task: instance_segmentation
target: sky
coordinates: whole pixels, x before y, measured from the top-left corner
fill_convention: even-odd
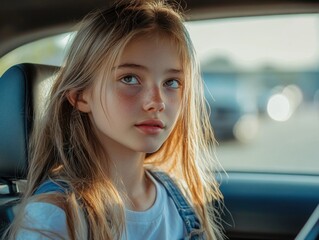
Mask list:
[[[319,14],[303,15],[299,15],[271,16],[222,19],[199,21],[186,23],[186,26],[189,31],[198,55],[203,60],[211,56],[215,57],[220,56],[229,58],[237,66],[248,69],[256,68],[268,64],[285,68],[300,68],[319,67]]]

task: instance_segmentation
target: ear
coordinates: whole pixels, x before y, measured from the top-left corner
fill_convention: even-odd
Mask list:
[[[70,104],[77,109],[82,112],[89,113],[91,110],[88,100],[89,100],[89,95],[88,91],[81,91],[81,92],[74,90],[70,90],[67,95],[67,98]]]

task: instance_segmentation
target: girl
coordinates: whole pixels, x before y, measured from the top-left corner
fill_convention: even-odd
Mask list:
[[[179,13],[163,1],[122,1],[108,9],[91,14],[84,19],[74,39],[65,64],[61,69],[52,90],[47,108],[33,132],[31,140],[31,150],[28,186],[21,207],[22,211],[17,215],[8,235],[12,239],[199,239],[222,239],[218,218],[212,202],[217,202],[222,198],[213,175],[215,163],[212,159],[214,140],[205,105],[199,69],[195,60],[193,47]],[[179,180],[173,182],[169,175]]]

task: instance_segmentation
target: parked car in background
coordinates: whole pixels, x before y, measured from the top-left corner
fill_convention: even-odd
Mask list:
[[[248,87],[242,86],[236,72],[220,72],[216,71],[214,72],[203,72],[203,78],[205,85],[205,91],[206,99],[210,109],[210,121],[214,130],[215,136],[218,141],[232,140],[233,139],[241,141],[248,138],[253,138],[256,133],[257,135],[258,127],[256,125],[253,133],[249,133],[253,126],[251,124],[250,126],[244,125],[248,119],[257,121],[257,107],[255,95],[253,90],[247,92]]]

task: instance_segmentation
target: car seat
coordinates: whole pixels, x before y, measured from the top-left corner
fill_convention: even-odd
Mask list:
[[[38,92],[42,82],[48,79],[57,71],[58,67],[36,64],[25,63],[16,65],[7,70],[0,78],[0,168],[0,235],[7,228],[9,223],[13,220],[14,214],[14,210],[21,196],[21,190],[17,186],[17,181],[26,180],[28,165],[28,141],[30,133],[32,129],[32,123],[37,111],[34,105],[36,101]]]

